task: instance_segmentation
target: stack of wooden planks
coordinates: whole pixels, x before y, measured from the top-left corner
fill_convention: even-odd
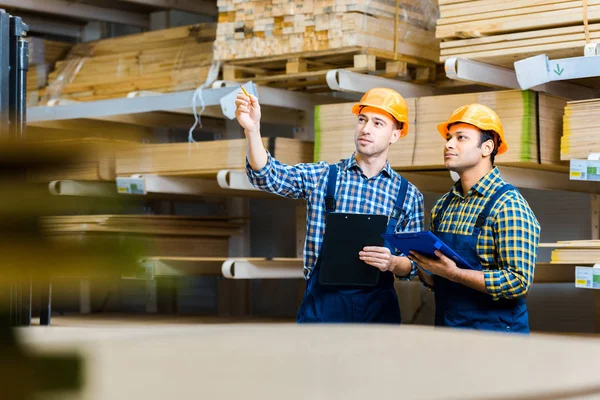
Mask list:
[[[64,59],[74,44],[73,43],[54,41],[44,39],[36,37],[27,37],[29,54],[29,65],[37,65],[44,64],[53,65],[58,61]]]
[[[45,87],[48,82],[48,76],[50,72],[54,67],[55,63],[65,58],[72,47],[74,43],[61,42],[48,40],[36,37],[28,37],[29,61],[29,68],[27,74],[27,97],[28,105],[34,106],[38,104],[40,94],[39,90]]]
[[[509,148],[507,152],[496,159],[497,164],[527,166],[548,169],[562,168],[560,160],[560,138],[562,131],[562,117],[565,101],[552,96],[526,91],[509,90],[496,92],[423,97],[407,100],[409,108],[409,134],[392,146],[388,157],[393,168],[400,169],[429,169],[444,168],[443,156],[444,140],[437,131],[437,125],[448,119],[453,111],[460,106],[475,103],[480,103],[489,106],[497,112],[503,124],[506,139]],[[352,103],[317,106],[315,117],[315,160],[333,162],[349,156],[355,150],[353,138],[357,118],[351,113]]]
[[[552,59],[579,56],[583,56],[583,48],[586,43],[586,35],[584,27],[584,19],[586,15],[589,22],[589,34],[591,42],[600,39],[600,0],[587,0],[587,10],[584,9],[584,0],[512,0],[508,1],[486,0],[440,0],[440,16],[435,36],[441,40],[441,61],[451,57],[462,57],[502,66],[512,67],[514,61],[543,53]]]
[[[246,155],[246,139],[232,139],[193,143],[151,144],[124,149],[117,154],[117,175],[128,176],[134,174],[184,175],[193,176],[213,176],[221,169],[245,169]],[[263,144],[277,159],[287,164],[294,164],[304,162],[311,162],[313,157],[313,143],[284,138],[263,138]]]
[[[55,70],[49,75],[49,84],[44,95],[44,103],[58,99],[68,99],[80,101],[91,101],[126,96],[129,92],[142,91],[167,92],[193,89],[204,83],[211,67],[213,42],[217,25],[208,23],[124,36],[87,43],[78,44],[74,46],[66,60],[58,62]]]
[[[554,263],[570,264],[574,263],[579,264],[596,264],[600,259],[600,240],[577,240],[573,241],[559,241],[555,243],[540,246],[554,248],[551,254],[551,262]]]
[[[598,145],[598,132],[600,129],[600,120],[598,116],[600,112],[600,99],[568,102],[565,110],[563,124],[563,135],[561,139],[561,160],[580,159],[586,159],[590,153],[598,152],[600,148]]]
[[[210,217],[197,217],[162,215],[83,215],[81,216],[66,216],[46,217],[42,218],[41,223],[44,234],[60,243],[67,244],[77,244],[100,239],[118,242],[124,238],[142,248],[142,255],[146,257],[228,257],[228,240],[233,235],[239,234],[244,222],[244,218]]]
[[[35,142],[36,149],[57,154],[64,153],[71,156],[64,160],[64,164],[53,165],[43,169],[36,169],[28,171],[27,178],[29,182],[49,182],[55,180],[81,180],[92,181],[103,180],[108,181],[116,179],[116,155],[119,149],[135,146],[134,142],[112,140],[99,138],[86,138],[82,139],[71,139],[44,141]]]
[[[249,1],[218,0],[219,20],[215,45],[215,59],[231,61],[257,58],[269,61],[269,57],[282,56],[292,58],[315,57],[321,55],[331,57],[320,60],[328,65],[338,65],[342,61],[344,52],[350,50],[354,54],[373,54],[383,59],[408,61],[414,63],[425,60],[430,63],[438,61],[439,48],[434,36],[435,21],[437,17],[437,3],[433,0],[402,0],[398,2],[387,0],[256,0]],[[396,21],[396,5],[398,5],[398,17]],[[338,53],[338,59],[333,58]]]

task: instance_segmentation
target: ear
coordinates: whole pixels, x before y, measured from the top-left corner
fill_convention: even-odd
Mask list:
[[[398,141],[401,135],[401,129],[395,128],[392,132],[390,139],[390,145],[393,144]]]
[[[487,157],[491,155],[491,154],[494,150],[494,143],[491,139],[486,141],[481,145],[482,155],[483,157]]]

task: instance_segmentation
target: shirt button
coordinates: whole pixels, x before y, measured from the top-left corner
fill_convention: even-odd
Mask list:
[[[506,331],[510,331],[511,330],[510,326],[506,326]]]

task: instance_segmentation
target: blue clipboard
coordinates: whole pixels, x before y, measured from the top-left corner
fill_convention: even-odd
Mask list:
[[[399,251],[406,255],[413,251],[421,253],[428,257],[438,259],[434,252],[436,250],[440,251],[446,256],[454,261],[460,268],[467,269],[473,269],[470,264],[438,238],[430,231],[423,231],[421,232],[387,234],[383,234],[384,239]],[[431,273],[423,269],[429,274]]]

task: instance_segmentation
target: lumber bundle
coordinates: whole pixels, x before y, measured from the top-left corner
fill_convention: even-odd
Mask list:
[[[81,101],[91,101],[126,96],[129,92],[142,91],[167,92],[193,89],[205,82],[212,62],[212,48],[215,35],[215,24],[198,24],[194,25],[101,40],[96,42],[78,44],[74,46],[66,60],[58,62],[55,70],[49,76],[49,84],[44,98],[46,102],[60,98]]]
[[[141,250],[142,256],[149,257],[226,257],[228,253],[228,243],[229,237],[240,233],[243,220],[238,218],[172,216],[168,215],[86,215],[82,216],[69,216],[43,217],[40,224],[45,235],[61,244],[74,245],[96,240],[103,240],[117,243],[127,237],[127,243],[132,243]]]
[[[47,84],[48,75],[50,70],[49,64],[38,64],[29,66],[27,73],[27,92],[31,92],[40,89],[44,88]]]
[[[443,41],[440,46],[442,62],[450,57],[459,57],[472,59],[492,64],[511,67],[514,61],[542,53],[547,54],[550,59],[583,56],[583,48],[586,43],[586,35],[584,25],[584,14],[589,22],[590,41],[597,41],[600,37],[600,0],[588,0],[587,11],[584,11],[584,2],[580,0],[513,0],[507,1],[485,0],[462,1],[452,0],[440,0],[440,16],[435,36]]]
[[[560,138],[562,131],[562,117],[565,101],[552,96],[526,91],[511,90],[494,92],[425,97],[407,100],[409,111],[409,134],[392,146],[388,157],[393,168],[400,169],[412,168],[429,169],[444,168],[443,155],[444,140],[437,131],[437,125],[448,119],[453,111],[459,106],[474,103],[480,103],[488,106],[495,110],[501,118],[509,151],[496,159],[497,163],[503,165],[516,165],[550,169],[554,169],[560,166]],[[356,118],[351,112],[353,103],[338,104],[317,106],[315,117],[315,160],[333,162],[347,157],[355,150],[353,136],[355,130]]]
[[[552,244],[546,247],[555,247],[551,254],[551,262],[556,263],[571,264],[575,263],[588,264],[596,264],[600,258],[600,240],[577,240],[573,241],[559,241],[555,244]]]
[[[437,15],[437,5],[434,1],[400,0],[396,35],[395,33],[396,2],[387,0],[255,0],[242,2],[234,0],[218,0],[219,16],[215,46],[215,60],[232,60],[285,55],[301,57],[308,52],[330,52],[350,47],[361,49],[371,49],[386,53],[392,59],[396,40],[398,55],[434,61],[438,60],[438,45],[433,32]]]
[[[58,61],[64,59],[67,55],[70,49],[73,47],[73,43],[54,41],[44,39],[36,37],[27,37],[29,54],[29,65],[35,65],[46,64],[53,65]]]
[[[107,180],[114,180],[116,176],[116,154],[119,149],[126,148],[134,145],[134,142],[110,140],[99,138],[87,138],[83,139],[70,139],[34,142],[37,150],[56,154],[65,153],[71,156],[63,162],[43,169],[33,169],[27,172],[27,179],[31,182],[49,182],[55,180],[84,180],[88,181]]]
[[[180,143],[140,145],[120,151],[117,157],[117,175],[148,174],[207,176],[214,175],[221,169],[246,169],[246,139],[232,139],[193,143]],[[313,143],[284,138],[263,138],[263,144],[277,159],[286,164],[295,164],[303,162],[311,162],[313,157]]]
[[[598,137],[598,132],[600,129],[600,120],[598,116],[600,112],[600,99],[568,102],[565,108],[563,124],[563,135],[561,139],[561,160],[567,160],[581,158],[586,159],[590,153],[598,152],[600,148]]]

